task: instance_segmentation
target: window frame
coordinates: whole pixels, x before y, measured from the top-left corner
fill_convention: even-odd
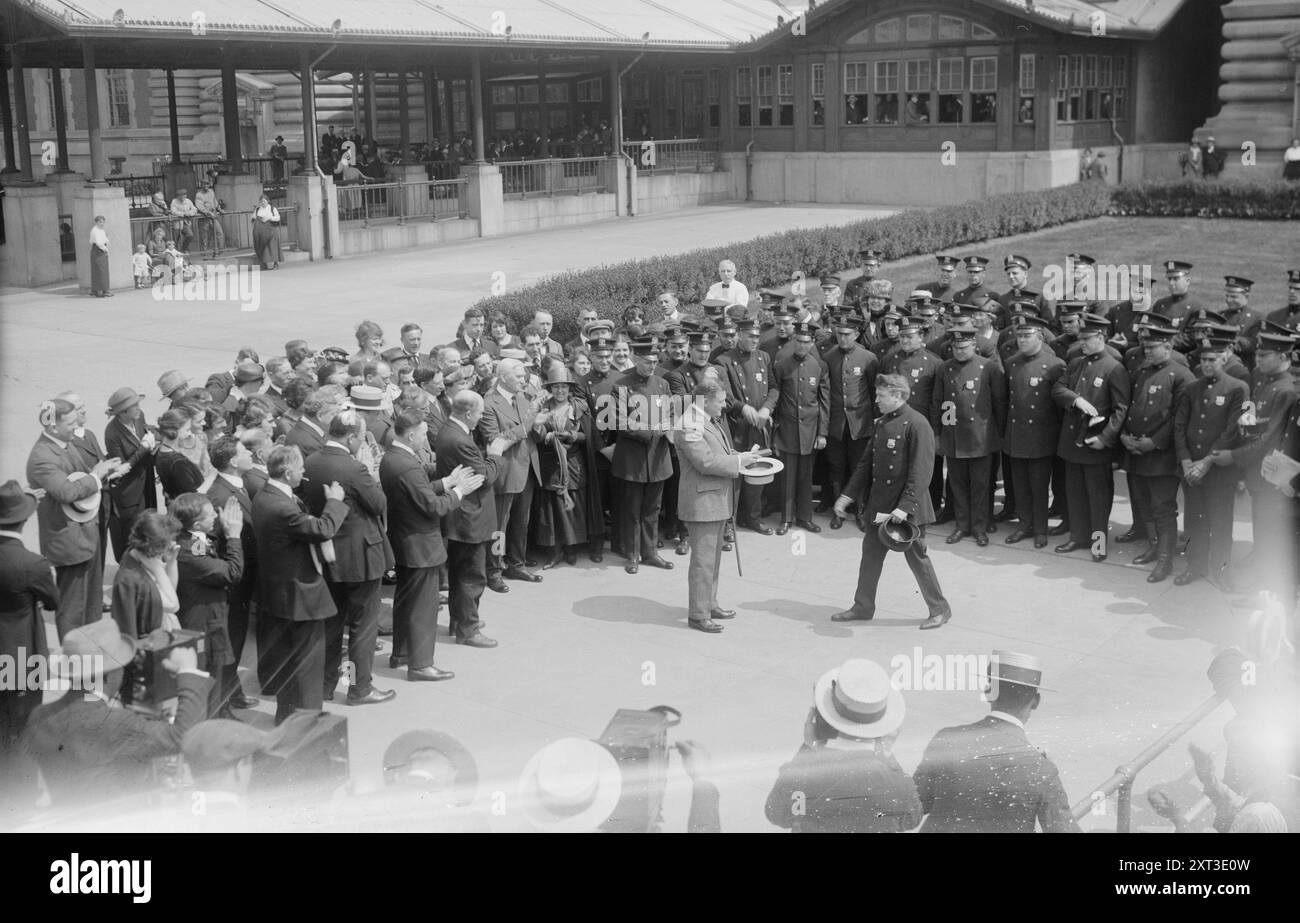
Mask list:
[[[129,68],[105,68],[104,73],[104,94],[108,117],[105,121],[105,127],[111,129],[130,129],[134,123],[134,107],[131,89],[132,82]],[[125,119],[118,119],[116,108],[119,104],[125,106]],[[114,89],[119,78],[120,80],[120,93]]]
[[[825,99],[825,78],[826,66],[825,62],[811,62],[809,78],[810,82],[810,94],[812,102],[810,109],[810,125],[814,127],[824,127],[826,122]]]

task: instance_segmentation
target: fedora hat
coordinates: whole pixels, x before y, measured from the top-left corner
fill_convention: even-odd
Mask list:
[[[591,740],[569,737],[551,743],[533,755],[523,771],[519,788],[524,814],[535,826],[556,832],[594,831],[610,817],[617,806],[622,792],[622,776],[616,760],[606,748]]]
[[[899,730],[905,717],[905,704],[901,691],[895,688],[886,670],[874,661],[866,659],[849,659],[837,668],[828,671],[817,680],[814,693],[814,705],[823,720],[841,734],[856,739],[873,739],[890,735]]]
[[[146,396],[132,387],[123,387],[116,390],[109,398],[106,412],[107,416],[113,416],[136,405]]]
[[[163,400],[167,399],[171,393],[189,383],[191,379],[187,378],[180,370],[169,370],[160,376],[157,382]]]
[[[24,491],[17,480],[11,479],[0,486],[0,526],[14,524],[23,522],[29,518],[37,508],[37,502],[34,497]]]
[[[68,632],[61,643],[61,652],[68,657],[100,657],[103,672],[121,669],[130,664],[135,656],[137,647],[135,639],[121,633],[115,620],[108,618],[102,618]]]
[[[71,521],[79,523],[91,522],[97,518],[101,502],[101,492],[97,491],[90,496],[61,504],[65,516]],[[77,481],[89,477],[87,472],[73,472],[68,475],[67,481]]]

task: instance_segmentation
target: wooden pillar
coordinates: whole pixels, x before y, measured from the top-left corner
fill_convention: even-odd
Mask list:
[[[237,85],[235,75],[235,68],[233,64],[224,64],[221,69],[224,141],[231,174],[243,173],[243,157],[239,121]]]
[[[311,49],[304,46],[300,51],[300,66],[301,100],[303,122],[305,166],[309,174],[315,174],[317,170],[317,134],[316,111],[314,99],[314,72],[311,66]]]
[[[56,142],[57,162],[55,172],[62,173],[70,172],[67,135],[67,120],[61,69],[56,67],[51,69],[51,90],[53,97],[54,118],[56,134]]]
[[[100,119],[99,97],[93,45],[86,41],[83,45],[83,72],[85,87],[87,130],[90,160],[90,184],[103,184],[106,163],[104,152]]]
[[[549,136],[549,127],[547,113],[546,90],[546,74],[544,65],[538,69],[538,130],[545,141]]]
[[[431,144],[435,136],[439,134],[436,104],[437,100],[437,83],[432,67],[426,67],[423,72],[424,94],[424,107],[425,139],[427,144]]]
[[[18,160],[20,174],[19,181],[25,183],[34,182],[26,91],[21,52],[20,47],[15,44],[10,47],[10,59],[13,69],[14,118],[15,122]]]
[[[0,67],[0,123],[2,123],[5,166],[0,173],[6,175],[15,174],[19,172],[16,162],[16,154],[13,115],[9,100],[9,90],[8,67]]]
[[[454,97],[454,80],[449,78],[444,81],[444,104],[445,123],[448,143],[452,141],[456,131]]]
[[[363,140],[369,138],[378,141],[378,124],[374,69],[367,67],[365,74],[365,79],[363,87],[364,95],[364,108],[365,122],[363,134]]]
[[[617,57],[613,57],[610,62],[609,79],[609,96],[611,111],[611,119],[610,123],[613,134],[616,153],[622,150],[624,138],[622,91]]]
[[[404,159],[409,158],[410,144],[409,115],[409,99],[407,81],[407,71],[403,68],[399,68],[397,77],[398,83],[399,131],[399,140],[400,156]]]
[[[174,69],[167,69],[166,75],[168,114],[172,164],[181,164],[180,137],[179,133],[176,95],[175,74]]]
[[[481,55],[477,50],[473,53],[472,64],[472,77],[469,95],[469,103],[472,108],[474,143],[475,163],[485,163],[484,100],[484,88],[481,71]]]

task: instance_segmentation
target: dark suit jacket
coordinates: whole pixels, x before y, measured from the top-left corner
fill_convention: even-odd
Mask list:
[[[838,439],[842,438],[847,425],[849,438],[856,440],[866,436],[875,413],[874,401],[876,376],[879,365],[876,354],[856,344],[848,353],[836,346],[825,353],[823,358],[827,366],[829,375],[829,405],[830,411],[828,437]]]
[[[321,449],[327,440],[324,435],[320,433],[304,420],[299,420],[288,433],[285,439],[285,444],[299,447],[305,459]]]
[[[477,428],[483,444],[488,445],[498,434],[517,440],[503,455],[504,471],[496,485],[497,493],[520,493],[525,490],[530,469],[537,483],[541,483],[541,473],[536,443],[530,438],[531,428],[536,415],[532,410],[526,397],[517,392],[509,402],[495,386],[484,395],[484,411]]]
[[[257,570],[257,550],[252,515],[252,497],[246,486],[243,490],[237,490],[223,478],[221,474],[217,474],[206,493],[218,514],[232,496],[236,498],[244,518],[240,537],[243,562],[243,576],[236,581],[248,585],[255,585]],[[227,541],[223,533],[217,544],[219,552],[224,551],[224,546]]]
[[[485,335],[479,340],[479,352],[489,352],[494,358],[499,358],[500,354],[500,348],[497,343]],[[462,357],[470,356],[474,351],[463,336],[453,341],[450,345],[461,353]]]
[[[144,566],[134,554],[129,552],[124,555],[115,575],[112,591],[111,613],[121,633],[138,638],[162,626],[163,610],[160,592]]]
[[[39,607],[57,610],[59,595],[50,562],[25,548],[20,540],[0,535],[0,654],[19,658],[18,669],[26,669],[21,658],[34,654],[44,657],[48,652],[44,623]]]
[[[118,457],[132,466],[129,472],[111,483],[109,488],[115,508],[119,510],[133,510],[143,508],[152,508],[156,501],[156,483],[153,453],[142,444],[141,440],[147,430],[142,417],[133,425],[127,425],[115,417],[107,423],[104,436],[105,450],[109,457]]]
[[[296,621],[322,620],[334,615],[336,610],[323,575],[314,563],[310,546],[332,538],[350,510],[343,501],[326,500],[322,517],[311,517],[298,499],[290,497],[270,483],[253,499],[253,518],[256,543],[259,550],[259,610],[272,617]]]
[[[866,522],[872,521],[877,513],[889,513],[900,508],[917,524],[924,525],[934,522],[935,516],[928,488],[933,472],[935,453],[934,435],[926,418],[907,404],[877,419],[871,433],[870,442],[843,493],[861,504]]]
[[[263,396],[272,403],[276,410],[277,414],[282,415],[289,409],[287,404],[281,392],[272,385],[263,392]]]
[[[328,444],[306,461],[305,474],[307,481],[303,495],[309,511],[316,515],[323,515],[326,505],[323,487],[337,481],[344,489],[348,514],[332,538],[337,560],[327,566],[327,574],[332,581],[343,583],[356,583],[380,579],[393,564],[393,555],[384,531],[384,519],[388,503],[381,487],[358,460],[339,446]]]
[[[29,454],[26,471],[29,486],[45,489],[46,493],[39,503],[37,511],[41,554],[56,566],[69,566],[89,561],[99,550],[98,524],[93,520],[82,524],[73,522],[64,515],[62,504],[93,496],[101,489],[95,478],[85,477],[72,482],[67,475],[76,472],[89,472],[78,450],[71,445],[61,448],[42,432]]]
[[[1026,357],[1018,352],[1006,362],[1005,371],[1008,405],[1004,438],[1004,451],[1013,458],[1032,459],[1051,457],[1056,453],[1061,423],[1059,409],[1053,398],[1053,387],[1065,370],[1065,363],[1049,348],[1045,346],[1034,357]]]
[[[242,479],[250,498],[255,498],[258,493],[264,488],[268,480],[268,476],[265,471],[257,468],[251,468],[242,473]]]
[[[1078,832],[1056,767],[1048,757],[1030,745],[1024,729],[993,716],[987,716],[979,722],[940,730],[928,745],[913,777],[921,803],[928,816],[920,832],[962,832],[1033,833],[1036,821],[1044,832]]]
[[[469,543],[480,543],[490,541],[497,525],[494,484],[504,466],[501,458],[488,456],[475,442],[456,419],[452,418],[440,429],[434,445],[437,462],[436,478],[444,478],[459,465],[468,466],[484,476],[484,484],[475,492],[463,498],[459,507],[449,512],[443,524],[445,539]]]
[[[772,824],[798,832],[856,833],[908,831],[921,822],[922,812],[914,784],[893,757],[882,757],[869,750],[845,750],[828,747],[811,748],[803,745],[790,762],[781,767],[777,780],[767,799],[766,816]]]
[[[56,807],[79,801],[126,797],[138,793],[149,785],[153,759],[178,752],[185,733],[206,717],[211,678],[188,673],[177,676],[179,705],[175,721],[153,720],[126,708],[112,708],[105,701],[72,691],[56,701],[38,708],[31,716],[24,739],[25,749],[37,760]]]
[[[430,480],[421,461],[411,452],[399,444],[392,447],[385,455],[380,464],[380,482],[388,503],[388,535],[397,565],[412,568],[436,567],[446,562],[447,556],[442,536],[442,517],[458,506],[460,502],[453,493],[442,493]]]
[[[208,550],[201,554],[196,553],[193,536],[185,532],[179,537],[180,550],[178,556],[178,619],[184,629],[208,633],[207,665],[209,669],[234,663],[233,649],[229,631],[229,594],[244,578],[245,559],[241,542],[221,542],[219,554],[217,540],[210,538]]]

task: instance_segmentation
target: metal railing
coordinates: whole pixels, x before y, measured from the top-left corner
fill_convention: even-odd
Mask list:
[[[721,143],[718,139],[696,139],[687,139],[640,141],[624,141],[623,152],[634,161],[640,173],[715,172]]]
[[[108,185],[123,188],[129,208],[147,208],[155,191],[165,191],[165,177],[161,175],[133,175],[111,175],[105,178]]]
[[[363,227],[382,222],[431,221],[454,218],[466,218],[468,214],[465,192],[468,179],[449,179],[407,183],[377,183],[341,186],[336,187],[337,204],[340,221],[358,223]]]
[[[498,163],[502,178],[504,195],[508,198],[547,197],[558,195],[574,195],[613,192],[617,181],[617,161],[612,158],[588,157],[580,158],[546,159],[504,162]]]
[[[203,216],[188,218],[164,217],[143,217],[130,219],[132,253],[140,243],[148,246],[157,227],[164,230],[163,239],[175,241],[178,249],[191,255],[205,255],[214,258],[226,253],[253,249],[252,223],[253,211],[226,212],[216,218]],[[297,248],[296,206],[276,206],[282,219],[277,233],[282,248]]]
[[[243,170],[249,174],[257,177],[270,201],[278,207],[287,199],[287,179],[296,165],[296,158],[290,157],[283,163],[283,177],[277,179],[275,173],[274,158],[267,156],[243,158]],[[219,173],[229,173],[231,166],[230,161],[221,159],[188,160],[185,165],[193,169],[195,187],[213,170]]]
[[[1215,693],[1190,714],[1130,761],[1117,768],[1114,774],[1087,797],[1079,801],[1072,809],[1073,818],[1078,821],[1093,811],[1096,804],[1103,801],[1113,793],[1117,793],[1116,814],[1116,833],[1127,833],[1131,831],[1132,808],[1132,792],[1137,774],[1201,721],[1216,710],[1224,700],[1223,696]]]

